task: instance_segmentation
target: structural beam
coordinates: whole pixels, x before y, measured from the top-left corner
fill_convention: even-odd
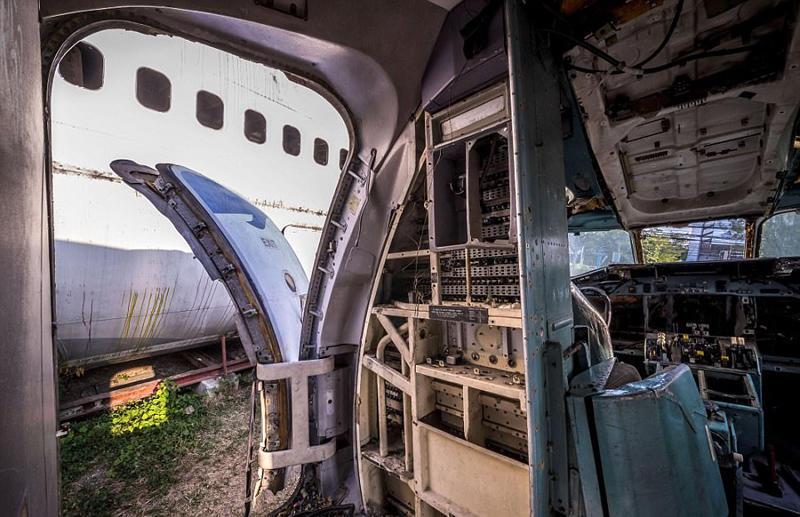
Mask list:
[[[377,312],[376,316],[379,321],[386,331],[392,342],[400,353],[404,361],[407,363],[411,363],[411,356],[410,349],[398,330],[387,316]]]
[[[565,180],[560,106],[561,99],[558,75],[554,57],[535,31],[534,21],[528,7],[520,0],[507,0],[505,7],[511,100],[513,157],[517,210],[516,217],[521,279],[523,340],[526,352],[526,386],[528,409],[528,439],[531,482],[531,510],[533,515],[541,516],[566,512],[568,503],[568,454],[565,404],[565,373],[560,361],[555,367],[546,363],[548,359],[571,345],[572,319],[565,197]]]

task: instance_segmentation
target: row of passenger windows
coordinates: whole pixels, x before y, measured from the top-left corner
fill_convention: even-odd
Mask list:
[[[59,65],[59,72],[66,81],[74,85],[93,90],[99,90],[103,84],[103,57],[99,50],[83,41],[73,47],[64,57]],[[136,98],[141,105],[158,112],[168,112],[171,106],[171,84],[167,76],[160,72],[146,67],[140,67],[136,73]],[[222,99],[213,93],[202,90],[197,92],[196,101],[196,119],[202,126],[217,130],[223,128],[224,114],[224,104]],[[248,140],[257,144],[266,143],[267,123],[263,114],[248,108],[244,114],[244,135]],[[297,156],[301,153],[301,135],[298,129],[290,125],[284,125],[282,131],[282,148],[288,155]],[[315,138],[313,146],[313,159],[317,164],[325,166],[329,161],[329,145],[323,138]],[[339,149],[339,168],[343,167],[348,153],[347,149]]]

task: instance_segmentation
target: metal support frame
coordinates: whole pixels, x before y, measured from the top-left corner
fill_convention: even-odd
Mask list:
[[[565,197],[565,182],[558,74],[554,57],[548,47],[541,44],[535,33],[530,13],[521,0],[508,0],[505,6],[512,118],[512,136],[517,206],[517,234],[519,246],[522,304],[522,321],[526,366],[526,387],[528,403],[528,436],[532,514],[541,516],[556,513],[566,513],[569,500],[567,419],[565,406],[566,382],[570,362],[561,360],[563,351],[571,346],[572,320]]]
[[[149,358],[202,347],[214,343],[224,336],[208,335],[199,337],[147,346],[126,350],[122,350],[104,354],[78,358],[59,362],[60,367],[65,368],[82,367],[86,369],[134,361],[140,359]]]
[[[398,330],[387,316],[386,316],[377,312],[376,317],[384,328],[391,340],[391,341],[400,353],[404,362],[409,363],[411,362],[411,354],[408,346]]]
[[[290,448],[286,450],[270,451],[260,449],[258,455],[258,463],[261,468],[271,470],[296,465],[320,462],[333,456],[336,450],[336,441],[332,440],[320,445],[311,446],[309,434],[309,396],[308,381],[310,377],[322,375],[333,371],[334,365],[333,356],[320,359],[286,363],[257,364],[256,371],[257,380],[268,382],[289,379],[291,384],[291,396],[292,422]]]
[[[745,225],[745,253],[744,251],[745,258],[755,258],[757,253],[756,246],[756,230],[757,224],[755,219],[750,218],[746,220]]]
[[[153,395],[161,383],[167,380],[173,382],[179,387],[187,387],[207,379],[213,379],[223,374],[223,367],[220,363],[183,372],[175,375],[138,382],[104,392],[67,402],[61,405],[59,412],[59,421],[63,422],[97,413]],[[232,373],[248,369],[253,366],[248,359],[227,362],[227,371]]]
[[[411,324],[410,319],[397,329],[388,317],[378,313],[377,318],[387,333],[379,342],[377,346],[373,370],[377,375],[378,416],[379,438],[379,455],[386,458],[389,454],[387,408],[385,390],[385,384],[387,380],[402,391],[403,407],[403,417],[405,448],[405,464],[407,470],[411,471],[411,446],[410,442],[411,430],[411,383],[407,378],[413,363],[411,343],[411,335],[408,343],[403,339],[402,334],[408,334]],[[385,364],[385,348],[391,342],[401,355],[401,372],[397,372]]]

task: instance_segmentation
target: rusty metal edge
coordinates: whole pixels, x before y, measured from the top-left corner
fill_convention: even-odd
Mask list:
[[[179,387],[187,387],[205,380],[217,377],[224,374],[225,365],[219,364],[213,366],[197,369],[166,377],[146,381],[121,388],[82,398],[63,405],[59,408],[59,419],[62,423],[67,421],[86,416],[134,401],[145,398],[153,394],[161,383],[167,381],[172,381]],[[227,372],[238,372],[255,366],[247,359],[227,364]]]

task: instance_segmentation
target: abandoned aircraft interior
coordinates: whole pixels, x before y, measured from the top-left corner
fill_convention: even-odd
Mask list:
[[[300,482],[277,514],[467,516],[527,515],[626,516],[800,515],[800,447],[794,390],[800,386],[800,4],[795,0],[261,0],[196,1],[0,0],[1,100],[0,107],[0,262],[7,286],[0,290],[1,381],[0,510],[5,516],[59,514],[53,334],[50,91],[57,64],[82,38],[107,28],[187,38],[274,68],[324,97],[344,119],[350,138],[309,278],[281,229],[242,192],[178,163],[145,163],[124,152],[108,165],[109,173],[152,204],[178,231],[210,277],[224,285],[235,307],[236,328],[255,370],[246,492],[230,514],[250,514],[253,502],[285,487],[287,469],[301,465]],[[609,249],[597,253],[577,244],[589,235]],[[688,243],[676,253],[657,252],[676,242]],[[75,65],[90,75],[92,60]]]

